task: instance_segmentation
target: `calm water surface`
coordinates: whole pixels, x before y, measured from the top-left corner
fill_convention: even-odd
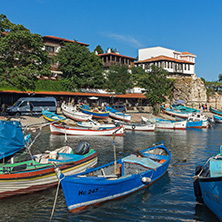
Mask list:
[[[219,221],[203,204],[196,202],[193,191],[192,180],[196,166],[204,163],[211,156],[219,153],[219,147],[222,143],[222,126],[216,125],[215,128],[200,130],[174,131],[144,132],[126,132],[124,137],[116,137],[116,141],[117,157],[120,158],[129,154],[133,151],[143,149],[149,147],[154,143],[164,140],[167,147],[171,149],[172,159],[167,174],[148,188],[121,199],[108,202],[95,207],[91,207],[86,210],[76,214],[68,212],[62,190],[60,189],[55,212],[53,217],[53,221],[162,221]],[[45,221],[49,221],[55,196],[56,188],[51,189],[33,194],[14,197],[0,200],[0,221],[37,221],[41,222]],[[68,136],[68,145],[74,147],[83,141],[89,142],[94,149],[98,151],[99,160],[98,165],[101,165],[113,161],[113,144],[112,137],[76,137]],[[65,145],[65,141],[64,136],[51,135],[49,129],[45,128],[32,149],[33,154],[47,150],[51,150]]]

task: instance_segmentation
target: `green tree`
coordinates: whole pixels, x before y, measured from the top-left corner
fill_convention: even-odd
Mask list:
[[[119,64],[116,65],[109,68],[111,69],[108,70],[107,81],[107,89],[110,91],[114,91],[117,93],[126,93],[126,91],[128,88],[132,88],[131,74],[130,73],[128,70],[128,66],[124,65],[125,66],[122,66]]]
[[[64,82],[65,86],[68,90],[83,88],[99,88],[103,87],[104,82],[103,69],[102,60],[92,52],[90,52],[86,46],[82,46],[76,41],[73,43],[64,43],[64,45],[55,57],[56,60],[61,64],[60,69],[63,73],[65,78],[66,78]]]
[[[104,51],[100,45],[97,45],[97,46],[94,50],[95,53],[97,51],[98,54],[103,54],[104,52]]]
[[[46,75],[50,74],[50,64],[48,63],[47,52],[42,50],[43,46],[43,41],[40,35],[30,33],[30,31],[22,25],[16,24],[11,23],[5,15],[1,14],[0,17],[0,74],[0,82],[7,83],[23,91],[24,91],[28,88],[34,90],[37,76],[42,75]]]
[[[219,82],[221,82],[222,80],[222,74],[219,74]]]
[[[135,72],[135,69],[131,71],[133,72],[134,71],[133,75],[135,80],[137,81],[136,85],[142,88],[145,88],[146,92],[145,95],[153,108],[154,115],[155,114],[159,112],[159,110],[160,104],[166,101],[166,96],[169,96],[174,86],[174,81],[171,81],[173,80],[167,78],[167,71],[152,64],[151,71],[147,73],[145,71],[144,73],[139,69],[136,70],[138,72]]]

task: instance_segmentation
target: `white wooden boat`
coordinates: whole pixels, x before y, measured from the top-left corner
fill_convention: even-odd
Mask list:
[[[113,136],[114,132],[116,136],[123,136],[124,132],[124,130],[123,126],[107,129],[90,129],[79,127],[63,126],[64,125],[54,124],[50,124],[50,129],[52,134],[57,134],[55,135],[63,134],[77,136]]]
[[[158,121],[157,119],[155,125],[157,129],[163,129],[178,130],[186,130],[187,122],[186,120],[182,121],[176,121],[166,120],[162,120],[158,119]]]
[[[76,121],[88,121],[92,119],[92,115],[86,114],[82,112],[80,112],[76,109],[77,108],[71,105],[68,105],[62,104],[61,108],[62,110],[63,115],[67,117]]]
[[[88,128],[96,129],[100,129],[104,128],[105,129],[110,128],[114,128],[117,126],[114,124],[102,124],[96,121],[91,120],[87,122],[77,122],[77,125],[81,127]]]
[[[168,108],[166,108],[163,112],[171,116],[175,117],[184,118],[182,119],[187,119],[189,114],[188,112],[175,111],[175,110]]]
[[[111,118],[127,122],[130,122],[131,120],[131,115],[123,113],[124,112],[120,112],[108,106],[106,106],[106,110],[109,111],[109,115]]]
[[[119,124],[123,125],[123,126],[125,130],[140,131],[154,131],[155,129],[155,124],[150,123],[148,124],[131,123],[127,123],[118,121],[115,121],[115,123],[119,123]]]

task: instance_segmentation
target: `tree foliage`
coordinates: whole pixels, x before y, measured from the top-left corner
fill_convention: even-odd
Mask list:
[[[115,91],[117,93],[126,93],[126,91],[128,88],[132,88],[132,86],[131,75],[128,70],[128,66],[122,66],[119,64],[116,65],[109,68],[111,69],[108,70],[107,81],[107,89],[111,91]]]
[[[99,88],[103,87],[104,81],[102,61],[100,57],[96,56],[94,53],[89,51],[86,47],[81,45],[76,41],[73,43],[64,43],[64,46],[58,53],[54,58],[61,64],[60,69],[63,73],[65,78],[65,82],[66,88],[70,90],[82,88]]]
[[[30,33],[30,31],[22,25],[13,24],[9,20],[5,15],[1,14],[0,17],[0,74],[1,72],[0,79],[1,82],[6,82],[15,87],[23,91],[25,91],[27,88],[35,90],[35,83],[38,75],[46,75],[50,74],[49,67],[50,69],[50,64],[48,63],[47,52],[42,50],[43,46],[43,41],[40,35]]]
[[[133,77],[134,81],[136,80],[137,87],[138,86],[142,88],[145,88],[146,92],[145,95],[147,98],[152,107],[153,107],[154,113],[158,112],[160,104],[166,101],[166,96],[168,96],[172,90],[174,86],[174,82],[166,77],[168,72],[162,68],[152,65],[151,70],[151,72],[146,73],[144,70],[144,72],[138,67],[132,69]]]
[[[97,45],[97,46],[94,50],[95,53],[97,51],[98,54],[103,54],[104,52],[104,51],[100,45]]]

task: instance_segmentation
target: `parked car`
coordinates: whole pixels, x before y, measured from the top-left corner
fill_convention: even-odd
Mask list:
[[[116,110],[120,112],[126,112],[126,109],[124,105],[112,105],[111,107]]]
[[[45,110],[56,113],[57,105],[56,99],[53,97],[22,97],[13,104],[14,105],[6,109],[6,112],[10,115],[15,115],[18,117],[21,115],[38,115],[42,113],[42,110]]]

